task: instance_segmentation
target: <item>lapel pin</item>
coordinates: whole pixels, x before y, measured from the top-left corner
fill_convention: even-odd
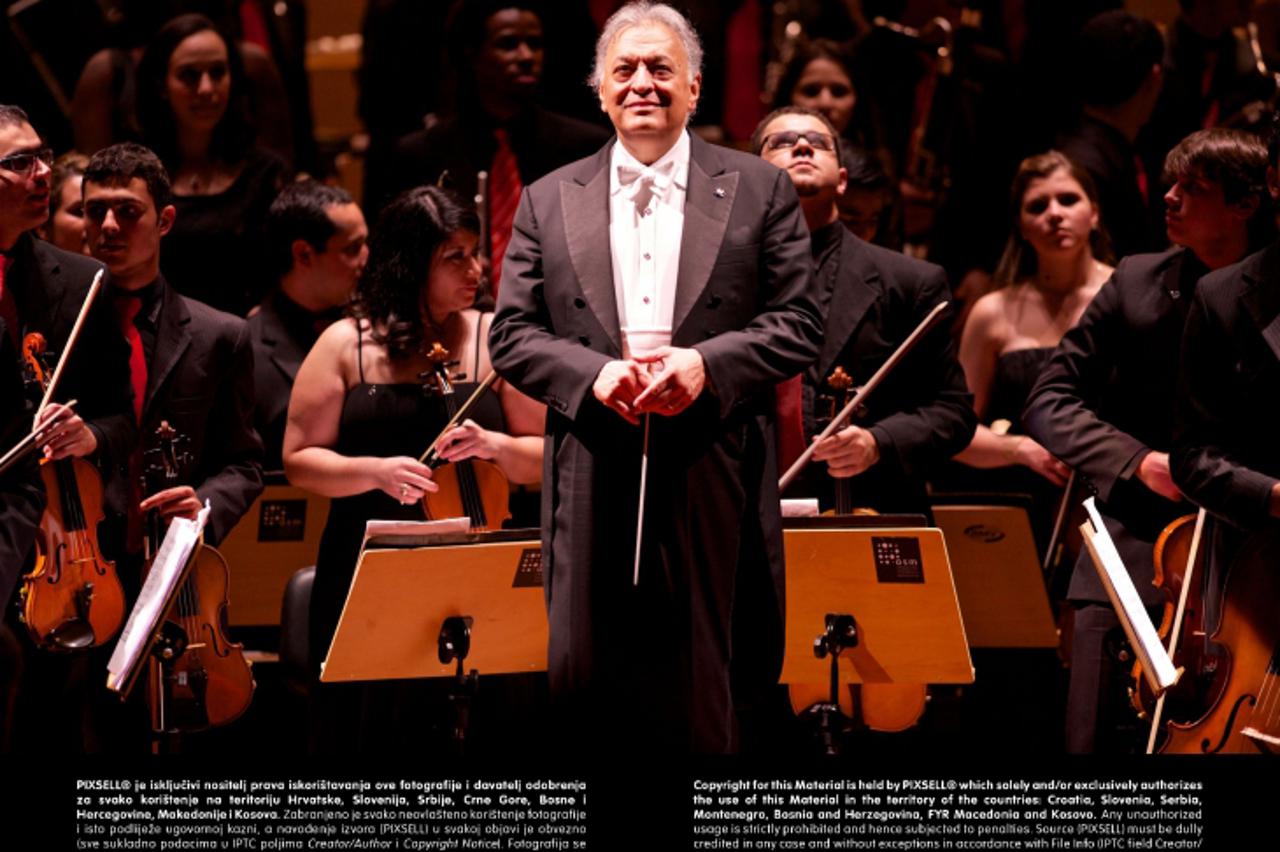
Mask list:
[[[718,198],[722,198],[725,197],[725,189],[717,187],[714,191],[714,195]]]

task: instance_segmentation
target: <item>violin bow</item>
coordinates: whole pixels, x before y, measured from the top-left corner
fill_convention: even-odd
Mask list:
[[[779,492],[784,491],[811,459],[819,443],[833,434],[843,426],[868,396],[912,349],[923,335],[932,329],[940,320],[947,306],[947,302],[939,302],[848,402],[840,412],[781,477],[779,483]]]
[[[70,334],[59,356],[58,362],[40,403],[36,410],[36,420],[50,402],[62,375],[66,364],[77,341],[90,309],[102,287],[102,281],[106,268],[100,268],[96,274]]]

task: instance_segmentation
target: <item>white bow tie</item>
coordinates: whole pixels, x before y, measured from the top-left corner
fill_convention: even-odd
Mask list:
[[[626,165],[617,165],[618,181],[626,196],[635,202],[638,207],[645,207],[651,198],[663,198],[673,181],[676,167],[675,160],[670,160],[658,167],[638,167]]]

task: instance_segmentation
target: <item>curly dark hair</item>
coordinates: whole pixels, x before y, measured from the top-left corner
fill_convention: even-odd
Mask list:
[[[381,213],[371,238],[368,263],[357,287],[357,297],[351,313],[357,318],[370,321],[374,342],[385,346],[391,360],[404,359],[419,351],[425,339],[421,310],[424,289],[428,282],[432,261],[438,248],[453,234],[459,231],[479,232],[479,221],[474,208],[451,190],[429,185],[415,188],[396,197]]]
[[[156,210],[160,211],[172,202],[172,192],[169,177],[163,165],[155,153],[141,145],[126,142],[116,144],[100,150],[91,157],[85,167],[83,177],[84,185],[95,184],[102,186],[113,186],[126,185],[134,178],[141,178],[146,185]]]
[[[218,35],[226,46],[231,84],[229,101],[225,112],[214,132],[211,147],[213,156],[227,164],[240,163],[253,145],[255,133],[250,117],[249,95],[242,58],[235,40],[206,16],[198,14],[185,14],[172,19],[159,30],[148,45],[138,65],[138,114],[145,141],[171,170],[178,166],[177,133],[172,110],[166,95],[170,58],[182,41],[201,32],[211,31]]]

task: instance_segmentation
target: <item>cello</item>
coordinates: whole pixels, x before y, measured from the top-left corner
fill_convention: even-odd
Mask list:
[[[81,457],[56,460],[42,460],[40,472],[48,498],[35,548],[35,567],[25,578],[20,592],[22,618],[35,645],[49,651],[73,651],[105,644],[121,629],[125,610],[124,592],[113,562],[101,556],[97,535],[98,524],[103,520],[103,481],[95,466]],[[44,336],[34,331],[23,339],[23,360],[29,381],[47,394],[52,378],[47,364],[48,352]]]
[[[438,437],[419,460],[434,470],[433,479],[440,487],[436,493],[425,493],[422,499],[427,520],[437,520],[454,517],[468,517],[473,531],[499,530],[511,516],[509,507],[510,485],[506,475],[497,464],[482,459],[466,459],[452,463],[444,461],[434,450]],[[460,409],[448,370],[458,362],[450,360],[450,352],[437,341],[426,355],[433,367],[420,375],[426,392],[438,394],[444,402],[450,419],[441,436],[460,423],[473,404],[494,382],[497,373],[491,373]]]
[[[184,638],[182,655],[165,667],[152,659],[147,696],[152,715],[153,730],[164,732],[194,732],[227,724],[242,715],[249,706],[255,686],[250,664],[244,657],[242,644],[230,642],[227,636],[229,570],[220,552],[202,542],[194,549],[188,574],[166,619]],[[155,432],[156,446],[144,453],[143,492],[150,494],[182,484],[184,468],[190,463],[190,454],[181,448],[186,441],[164,420]],[[164,524],[157,511],[147,514],[146,552],[148,569],[162,541]]]

